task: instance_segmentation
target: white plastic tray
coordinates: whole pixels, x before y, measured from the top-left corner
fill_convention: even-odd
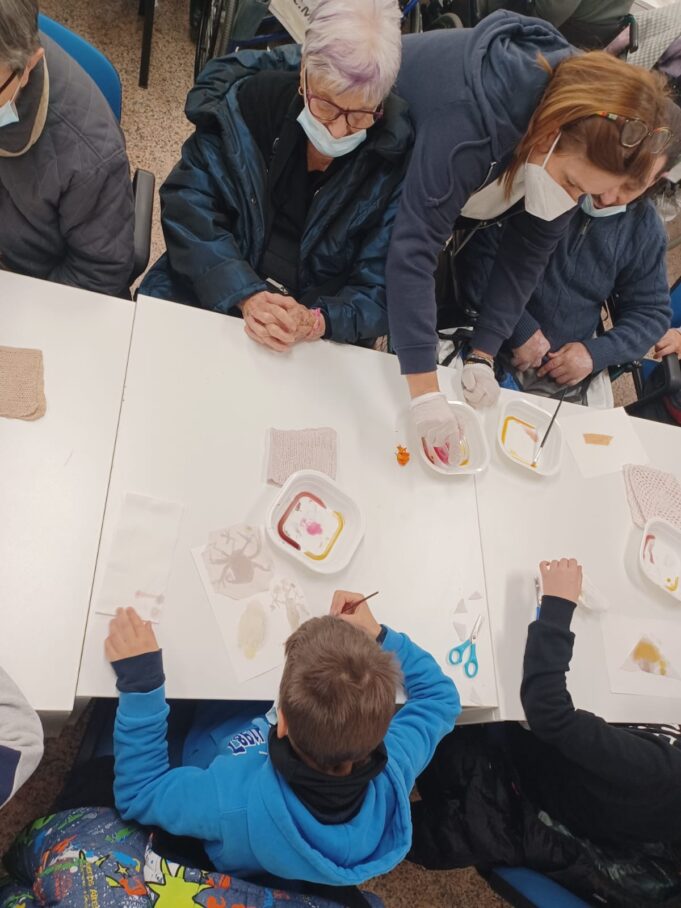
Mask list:
[[[475,410],[465,402],[449,400],[448,404],[458,419],[463,423],[465,431],[465,443],[464,456],[467,461],[463,465],[449,466],[432,463],[426,455],[420,439],[414,442],[420,453],[422,460],[434,471],[444,475],[461,475],[482,473],[489,465],[490,455],[488,443],[479,417]]]
[[[531,466],[534,453],[549,425],[552,413],[521,399],[512,399],[507,402],[500,416],[497,434],[497,441],[502,452],[512,462],[534,474],[547,476],[555,474],[559,470],[562,457],[563,439],[559,421],[555,421],[535,467]],[[521,423],[531,427],[536,433],[536,442]],[[557,402],[551,401],[555,411]],[[512,422],[506,423],[510,417]]]
[[[336,483],[323,473],[311,470],[304,470],[292,474],[282,488],[269,511],[266,523],[266,530],[269,540],[275,548],[316,573],[332,574],[345,568],[353,556],[364,534],[364,519],[357,505]],[[294,537],[284,529],[295,519],[293,512],[286,520],[286,525],[282,522],[297,496],[302,494],[306,496],[301,500],[307,504],[310,495],[320,501],[327,510],[341,515],[339,522],[340,530],[330,538],[322,553],[318,552],[320,540],[315,537],[310,537],[310,546],[297,548],[282,537],[282,533]]]
[[[658,518],[651,518],[645,525],[639,555],[639,561],[643,572],[650,581],[673,597],[676,601],[681,601],[681,532],[665,520]]]

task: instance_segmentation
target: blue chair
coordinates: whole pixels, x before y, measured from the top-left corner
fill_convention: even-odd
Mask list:
[[[101,90],[116,117],[120,122],[122,102],[122,88],[119,74],[111,62],[97,49],[84,39],[61,24],[40,13],[38,19],[40,31],[44,33],[56,43],[86,71]]]
[[[122,89],[120,77],[116,69],[106,56],[84,39],[63,25],[40,13],[38,20],[40,31],[49,37],[77,62],[96,84],[104,96],[118,121],[120,121],[122,105]],[[133,269],[130,279],[131,284],[143,273],[149,262],[151,243],[151,229],[155,183],[155,176],[149,171],[137,169],[133,177],[134,213],[134,260]]]
[[[590,905],[561,886],[538,872],[525,868],[504,868],[496,868],[490,874],[484,874],[486,880],[494,890],[516,908],[590,908]]]

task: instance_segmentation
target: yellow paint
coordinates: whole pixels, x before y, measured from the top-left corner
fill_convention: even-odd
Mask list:
[[[508,431],[509,423],[514,422],[523,427],[532,440],[536,442],[538,439],[536,427],[514,416],[507,416],[502,426],[501,440],[504,447],[506,447],[506,438]],[[507,448],[508,454],[519,462],[527,465],[534,469],[538,468],[536,464],[524,458],[511,448]]]
[[[633,658],[645,672],[651,670],[645,666],[659,666],[659,674],[663,676],[667,674],[667,664],[658,647],[648,640],[642,639],[638,643],[634,649],[632,655]]]
[[[672,592],[676,592],[679,586],[679,578],[678,576],[673,579],[668,577],[666,580],[665,587],[668,591]]]
[[[344,526],[344,519],[341,512],[333,511],[338,521],[338,525],[325,550],[317,556],[309,551],[305,551],[304,554],[311,559],[320,561],[325,559],[331,551],[341,532]]]

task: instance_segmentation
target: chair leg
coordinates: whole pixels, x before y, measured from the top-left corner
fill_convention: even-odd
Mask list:
[[[140,0],[140,5],[144,10],[144,21],[140,67],[139,78],[139,86],[144,88],[148,87],[149,72],[153,30],[155,6],[155,0]]]

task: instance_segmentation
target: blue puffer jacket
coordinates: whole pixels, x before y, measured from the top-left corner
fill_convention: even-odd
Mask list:
[[[269,52],[246,51],[210,62],[187,98],[186,115],[197,129],[183,146],[182,158],[161,188],[162,220],[167,252],[148,274],[139,292],[226,313],[245,298],[267,287],[256,270],[266,243],[267,166],[241,114],[237,96],[240,81],[259,71],[276,69],[296,72],[300,66],[300,47],[288,46]],[[386,101],[380,129],[372,130],[346,167],[339,168],[313,198],[301,243],[299,263],[299,300],[307,305],[321,308],[327,321],[327,337],[352,344],[387,334],[385,260],[413,136],[406,103],[392,94]]]
[[[595,219],[580,210],[572,219],[568,232],[559,243],[509,341],[510,348],[521,347],[539,328],[550,342],[554,352],[569,342],[583,342],[593,359],[594,371],[635,360],[645,355],[668,329],[671,311],[666,269],[666,233],[651,201],[642,201],[629,206],[625,213]],[[484,312],[488,300],[487,287],[502,236],[502,230],[495,225],[478,232],[461,252],[462,288],[467,302],[474,308]],[[602,303],[613,294],[615,299],[614,327],[597,338],[594,334],[600,322]]]

